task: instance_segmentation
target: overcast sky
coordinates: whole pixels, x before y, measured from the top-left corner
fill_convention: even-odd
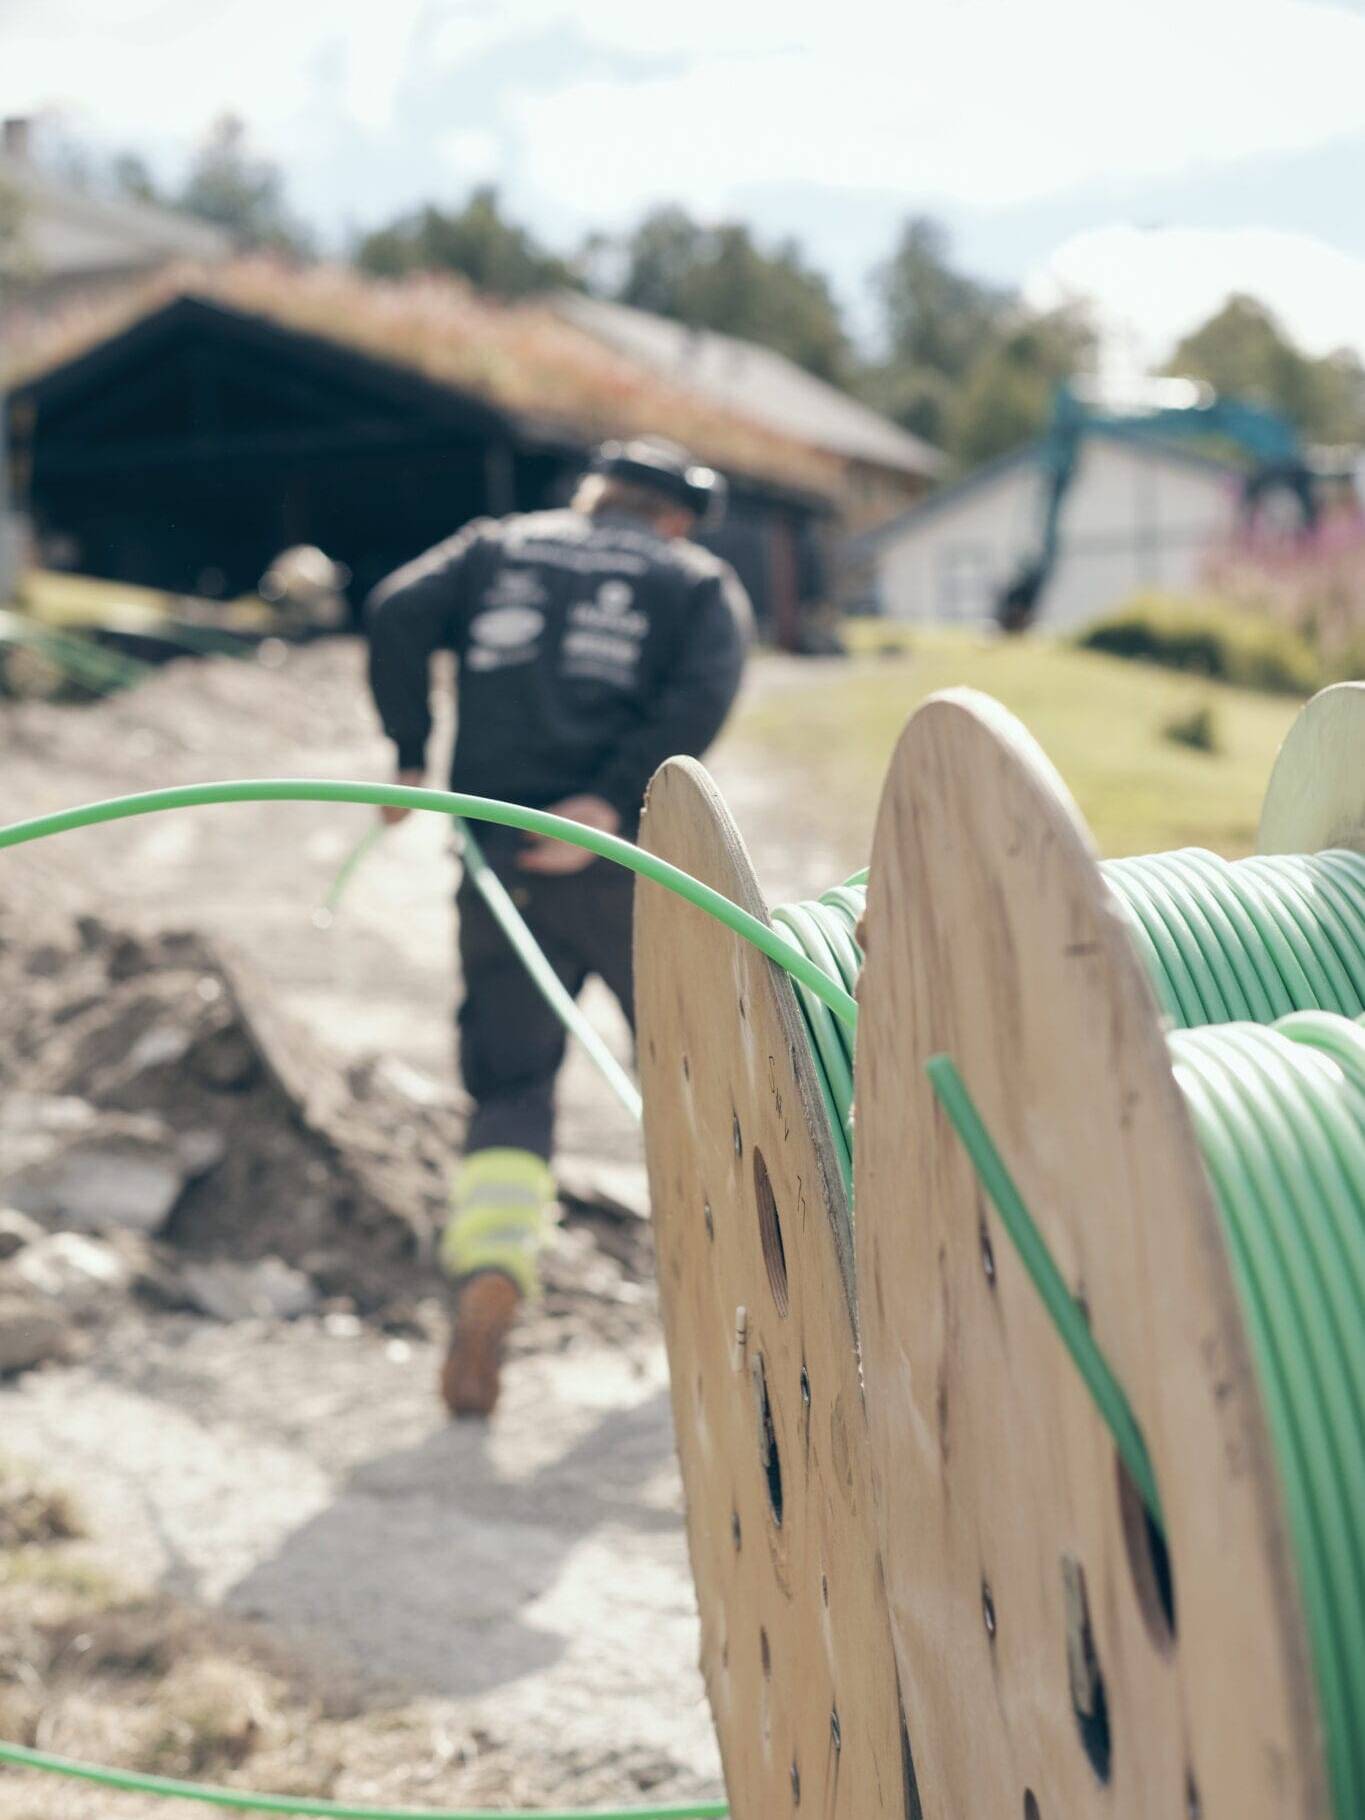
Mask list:
[[[209,118],[229,107],[246,118],[256,144],[285,165],[292,202],[334,242],[424,198],[457,202],[474,182],[496,180],[513,209],[553,245],[570,246],[588,227],[616,228],[661,199],[676,198],[704,215],[742,214],[769,233],[796,233],[856,307],[867,275],[908,211],[931,210],[951,227],[961,261],[982,274],[1022,284],[1039,301],[1077,293],[1096,299],[1117,350],[1152,359],[1235,288],[1261,295],[1310,349],[1365,342],[1365,4],[1352,0],[854,0],[794,8],[789,0],[575,0],[165,0],[0,0],[0,108],[7,114],[62,108],[71,130],[107,147],[138,147],[165,175],[178,171]]]

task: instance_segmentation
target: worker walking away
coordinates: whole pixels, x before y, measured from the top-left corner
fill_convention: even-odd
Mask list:
[[[671,442],[650,438],[603,446],[567,509],[476,522],[381,583],[368,603],[371,687],[385,730],[396,746],[399,782],[422,784],[431,725],[428,668],[436,650],[453,649],[457,659],[457,727],[450,787],[552,811],[601,831],[635,838],[648,780],[672,754],[701,755],[716,736],[737,693],[753,615],[734,571],[688,539],[702,518],[715,519],[725,483]],[[474,1106],[440,1253],[455,1288],[454,1328],[442,1375],[442,1394],[455,1415],[488,1415],[497,1401],[501,1347],[521,1301],[537,1293],[537,1261],[555,1209],[552,1157],[555,1083],[566,1035],[467,877],[456,894],[464,997],[457,1016],[461,1073]],[[632,946],[633,874],[576,847],[485,824],[479,840],[566,988],[576,996],[590,974],[605,981],[633,1025]]]

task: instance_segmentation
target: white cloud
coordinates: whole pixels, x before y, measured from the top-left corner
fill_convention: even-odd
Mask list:
[[[231,108],[267,134],[289,121],[308,101],[311,70],[320,48],[366,10],[356,0],[327,9],[268,0],[239,0],[237,5],[204,5],[201,0],[101,0],[100,6],[48,6],[39,2],[5,28],[0,57],[0,109],[10,114],[61,105],[95,125],[103,138],[136,143],[149,134],[195,138],[214,115]]]
[[[191,0],[10,0],[0,59],[0,108],[17,112],[62,99],[84,110],[108,138],[197,134],[214,111],[236,107],[269,144],[305,156],[293,133],[315,89],[319,50],[340,46],[340,109],[371,134],[391,124],[401,81],[418,67],[451,67],[479,51],[564,24],[602,51],[662,61],[659,74],[638,82],[594,80],[510,96],[534,177],[546,194],[620,214],[665,193],[717,208],[737,189],[765,180],[904,188],[918,198],[1001,207],[1096,179],[1167,174],[1209,161],[1318,144],[1361,127],[1360,74],[1365,65],[1365,15],[1297,0],[1123,0],[957,0],[893,8],[878,0],[791,9],[788,0],[691,0],[686,8],[643,7],[635,0],[521,0],[515,6],[475,0]]]
[[[343,34],[346,56],[345,102],[353,120],[373,132],[385,128],[391,119],[397,93],[407,67],[412,35],[425,8],[426,0],[383,0],[383,4],[337,9]]]
[[[437,147],[444,166],[457,183],[466,185],[490,181],[498,176],[501,154],[499,139],[492,132],[475,128],[458,128],[441,137]]]
[[[766,182],[815,182],[853,187],[901,187],[914,197],[989,208],[1012,205],[1098,180],[1163,176],[1243,155],[1305,148],[1361,127],[1360,72],[1365,66],[1365,17],[1289,0],[1107,0],[1041,0],[1029,6],[989,0],[891,10],[883,0],[852,0],[800,14],[767,3],[739,9],[704,0],[689,8],[685,33],[656,9],[628,9],[613,2],[583,8],[582,21],[634,49],[645,49],[643,16],[630,31],[629,13],[648,15],[650,49],[694,53],[681,67],[628,85],[599,79],[549,93],[525,92],[514,100],[531,172],[542,189],[617,216],[665,193],[714,210],[742,186]],[[722,52],[697,49],[708,23]],[[732,13],[744,22],[738,51],[728,24]],[[767,22],[763,49],[756,44],[755,17]]]
[[[1182,335],[1208,317],[1236,290],[1252,294],[1278,315],[1294,338],[1309,352],[1322,353],[1349,345],[1365,356],[1365,261],[1313,237],[1264,229],[1204,230],[1178,228],[1147,230],[1115,224],[1065,241],[1026,281],[1025,296],[1044,308],[1072,296],[1091,300],[1108,334],[1116,378],[1127,368],[1145,368],[1162,359]]]

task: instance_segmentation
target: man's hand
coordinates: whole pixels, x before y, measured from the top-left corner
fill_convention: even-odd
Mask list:
[[[544,875],[564,876],[580,872],[593,862],[595,856],[589,851],[552,838],[537,837],[518,857],[517,864],[522,870]],[[609,834],[618,833],[621,818],[617,811],[601,797],[582,793],[552,805],[549,812]]]
[[[386,804],[380,806],[379,815],[384,825],[393,826],[405,820],[411,812],[408,808]],[[420,788],[425,784],[425,774],[421,770],[400,770],[396,775],[395,782],[402,786]]]

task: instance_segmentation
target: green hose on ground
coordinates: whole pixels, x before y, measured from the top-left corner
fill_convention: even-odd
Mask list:
[[[51,1773],[130,1793],[149,1794],[164,1799],[180,1799],[240,1812],[313,1817],[317,1820],[716,1820],[729,1812],[726,1802],[704,1801],[660,1806],[605,1810],[440,1810],[344,1803],[303,1797],[274,1796],[112,1769],[0,1741],[0,1761],[14,1767]]]

